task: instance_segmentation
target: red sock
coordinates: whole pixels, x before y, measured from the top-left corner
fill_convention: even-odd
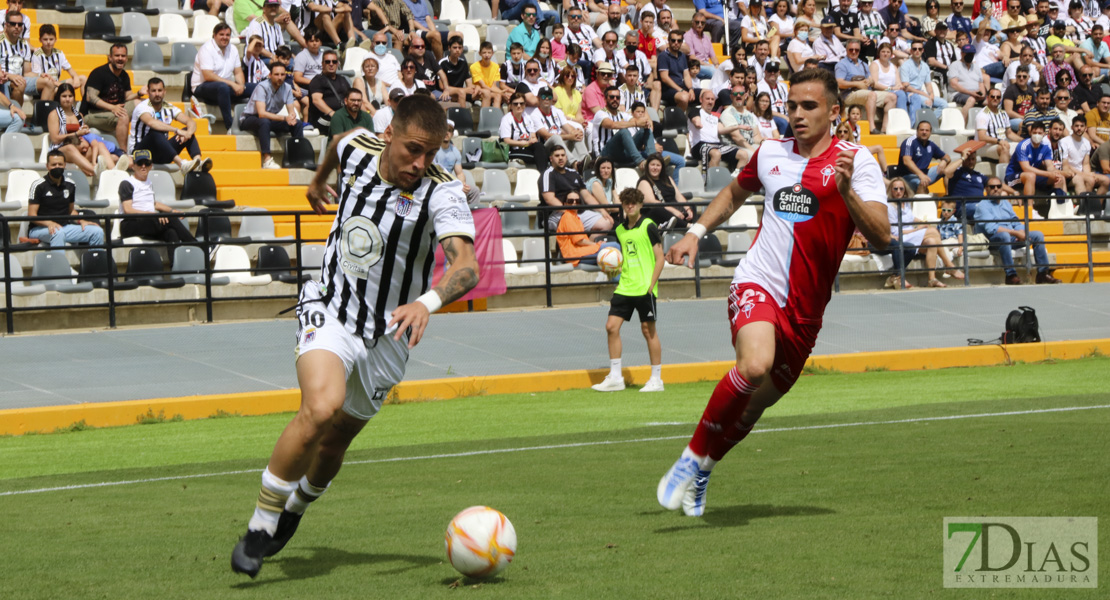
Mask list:
[[[713,456],[720,447],[725,443],[724,436],[731,431],[742,415],[756,387],[747,381],[734,367],[721,380],[714,389],[708,404],[689,444],[690,450],[700,456]],[[740,440],[736,441],[720,452],[721,456]]]
[[[708,456],[715,461],[718,461],[749,434],[752,429],[753,425],[745,425],[738,417],[737,421],[719,436],[714,439],[709,448]]]

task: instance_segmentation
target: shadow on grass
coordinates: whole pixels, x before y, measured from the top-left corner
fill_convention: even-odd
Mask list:
[[[504,578],[499,576],[486,579],[475,578],[459,575],[443,578],[440,583],[448,586],[457,587],[464,587],[484,585],[495,585],[504,582]]]
[[[833,510],[821,507],[809,506],[778,506],[763,504],[756,505],[736,505],[717,508],[709,507],[701,519],[692,519],[684,517],[690,524],[663,528],[654,531],[663,534],[684,531],[706,527],[722,528],[747,526],[754,519],[786,517],[812,516],[834,514]]]
[[[279,582],[303,580],[328,575],[337,568],[343,566],[370,565],[386,563],[399,563],[396,567],[380,571],[381,575],[391,575],[442,563],[441,558],[418,555],[362,553],[324,547],[305,548],[311,554],[307,556],[285,556],[268,560],[264,564],[262,573],[274,573],[275,569],[280,570],[284,577],[266,578],[238,583],[232,587],[239,589],[247,589]]]

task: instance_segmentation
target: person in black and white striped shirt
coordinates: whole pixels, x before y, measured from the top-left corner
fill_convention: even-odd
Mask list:
[[[410,350],[420,342],[432,312],[459,299],[477,285],[479,279],[474,247],[475,226],[460,182],[433,162],[447,131],[446,113],[431,96],[413,95],[399,101],[394,119],[378,140],[361,128],[333,141],[306,194],[316,214],[323,214],[332,198],[327,182],[335,170],[344,185],[335,220],[327,241],[320,281],[306,283],[298,305],[297,369],[302,395],[301,408],[279,438],[263,476],[257,504],[247,532],[233,550],[232,570],[256,577],[264,558],[281,550],[294,533],[308,504],[321,496],[341,467],[347,446],[378,410],[394,385],[402,380]],[[444,251],[448,266],[439,283],[430,289],[437,241]]]
[[[165,94],[165,83],[159,78],[151,78],[147,84],[148,99],[139,103],[132,114],[127,151],[129,155],[139,149],[149,150],[154,164],[176,164],[184,174],[196,170],[210,171],[212,165],[212,159],[203,157],[195,135],[197,125],[188,111],[183,111],[171,104],[164,102]],[[179,155],[183,149],[188,150],[191,160],[183,160]],[[175,122],[179,123],[185,127],[175,127]]]
[[[252,35],[259,35],[263,41],[263,50],[261,54],[267,61],[273,60],[276,49],[285,43],[283,32],[288,32],[292,40],[297,42],[301,47],[306,47],[306,41],[301,32],[293,22],[288,13],[283,12],[280,0],[265,0],[262,12],[262,19],[254,18],[240,35],[249,40]]]
[[[986,107],[978,113],[975,120],[976,140],[988,144],[977,151],[977,155],[986,158],[994,159],[1004,164],[1009,160],[1011,149],[1011,141],[1018,141],[1022,140],[1011,130],[1011,121],[1008,114],[1001,107],[1003,100],[1003,95],[1001,91],[996,89],[990,89],[986,99]]]

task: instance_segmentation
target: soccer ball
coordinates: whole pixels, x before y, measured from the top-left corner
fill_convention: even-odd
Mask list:
[[[454,568],[464,575],[477,578],[491,577],[503,571],[513,559],[515,555],[517,540],[515,529],[508,519],[500,512],[487,506],[473,506],[463,510],[454,517],[447,527],[445,542],[448,559]]]
[[[619,249],[611,247],[607,247],[600,250],[596,258],[599,268],[607,274],[612,275],[619,273],[623,264],[623,257]]]

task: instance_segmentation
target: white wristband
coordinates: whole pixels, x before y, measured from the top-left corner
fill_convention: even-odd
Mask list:
[[[435,290],[431,290],[416,299],[416,301],[425,305],[430,313],[434,313],[442,307],[442,301],[439,296],[439,295]]]
[[[697,223],[690,226],[687,231],[687,234],[692,234],[696,236],[699,240],[707,234],[707,228],[703,225]]]

